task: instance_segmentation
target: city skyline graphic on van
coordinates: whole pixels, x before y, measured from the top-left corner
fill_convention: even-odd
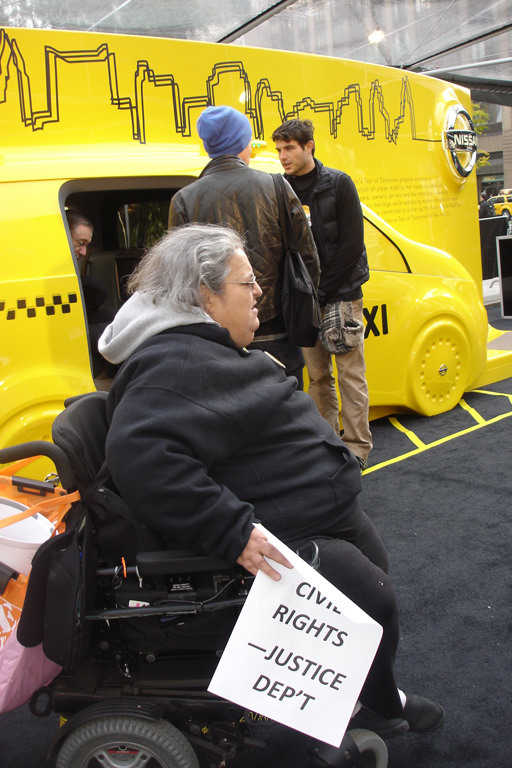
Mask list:
[[[215,94],[216,88],[224,77],[235,77],[245,84],[245,113],[252,122],[254,138],[264,140],[267,132],[263,116],[263,103],[266,98],[277,107],[281,121],[300,117],[304,111],[310,110],[317,114],[327,113],[329,130],[332,137],[336,139],[345,109],[356,109],[359,135],[371,141],[376,137],[376,124],[379,114],[384,124],[384,136],[389,143],[396,145],[401,127],[408,112],[412,140],[436,143],[436,139],[420,139],[416,133],[414,99],[407,75],[402,78],[399,112],[398,117],[392,118],[385,106],[385,93],[378,79],[372,81],[366,107],[367,119],[360,84],[354,82],[343,88],[343,95],[335,101],[319,101],[307,94],[287,109],[282,91],[273,88],[268,78],[260,78],[254,89],[241,60],[215,63],[206,79],[204,93],[182,97],[179,84],[172,73],[157,74],[147,60],[138,60],[133,76],[134,86],[132,95],[122,94],[119,89],[116,54],[110,51],[107,43],[100,44],[96,49],[61,51],[47,44],[44,48],[46,94],[46,109],[35,110],[32,105],[32,92],[30,76],[18,43],[3,28],[0,32],[0,104],[6,103],[9,79],[15,77],[17,81],[21,120],[24,126],[40,132],[49,124],[59,123],[59,94],[58,61],[70,65],[105,64],[110,92],[110,103],[119,110],[126,111],[129,116],[133,141],[146,144],[144,89],[146,85],[169,88],[175,131],[185,137],[190,137],[192,128],[191,111],[216,105]]]

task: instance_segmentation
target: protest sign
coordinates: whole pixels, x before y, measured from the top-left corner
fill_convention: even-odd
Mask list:
[[[382,627],[372,619],[308,564],[262,526],[257,526],[294,567],[289,569],[272,561],[272,566],[283,576],[278,583],[259,570],[209,687],[209,691],[283,724],[337,747],[341,742],[382,636]]]

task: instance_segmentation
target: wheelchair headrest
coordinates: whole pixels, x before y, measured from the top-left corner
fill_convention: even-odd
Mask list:
[[[106,401],[109,393],[98,391],[71,398],[65,402],[66,408],[58,415],[53,424],[52,431],[53,442],[61,448],[68,457],[75,477],[75,487],[82,494],[95,478],[105,459],[105,446],[108,427],[106,412]],[[75,489],[65,488],[69,491]]]

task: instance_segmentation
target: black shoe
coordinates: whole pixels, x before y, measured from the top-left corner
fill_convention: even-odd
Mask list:
[[[353,716],[348,725],[348,729],[364,729],[372,731],[384,739],[400,735],[409,730],[409,723],[404,719],[399,717],[397,718],[387,719],[361,705],[360,710]]]
[[[427,732],[435,730],[442,726],[444,722],[444,709],[440,704],[419,695],[407,694],[404,710],[404,718],[408,723],[410,731],[419,732]]]

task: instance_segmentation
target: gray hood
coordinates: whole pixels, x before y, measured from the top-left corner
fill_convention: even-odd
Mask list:
[[[136,291],[121,308],[116,315],[113,321],[105,330],[99,339],[98,346],[99,352],[111,363],[118,364],[126,360],[129,355],[146,340],[162,331],[170,328],[200,323],[217,323],[203,310],[197,307],[174,304],[160,300],[154,301],[142,293]]]

